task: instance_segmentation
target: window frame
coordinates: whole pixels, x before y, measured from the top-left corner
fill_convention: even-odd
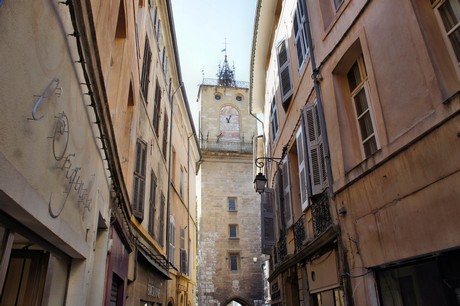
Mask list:
[[[240,264],[240,254],[238,253],[229,253],[228,255],[229,263],[228,267],[230,272],[235,273],[239,272]],[[233,262],[236,266],[234,270],[233,266]],[[233,259],[235,260],[232,260]]]
[[[155,132],[158,138],[159,129],[161,106],[162,91],[159,83],[157,79],[156,84],[155,91],[154,106],[152,122]]]
[[[176,233],[175,226],[176,228],[175,219],[173,215],[170,215],[169,222],[169,260],[174,266],[175,262],[175,256],[176,242],[175,235]]]
[[[447,3],[450,3],[451,0],[435,0],[434,2],[430,1],[431,4],[435,12],[436,17],[440,28],[443,35],[442,35],[450,55],[455,64],[457,72],[459,71],[460,67],[460,40],[459,43],[459,48],[457,52],[450,38],[450,34],[454,34],[456,31],[460,31],[460,15],[457,22],[448,32],[442,15],[440,8]]]
[[[228,238],[231,239],[239,239],[238,230],[238,224],[229,224],[228,227]],[[234,229],[234,235],[232,236],[233,232],[232,234],[232,229]]]
[[[360,147],[362,156],[366,159],[372,156],[379,150],[380,146],[377,135],[376,130],[376,125],[374,117],[374,113],[371,102],[369,94],[369,85],[367,72],[362,52],[356,59],[351,66],[346,75],[347,82],[349,86],[349,92],[351,100],[354,116],[356,127],[361,145]],[[370,122],[372,126],[372,135],[368,136],[364,139],[362,133],[360,123],[360,119],[366,115],[366,112],[369,113]],[[350,89],[350,84],[348,79],[348,75],[353,68],[356,62],[357,63],[361,79],[361,82],[357,84],[354,89]],[[358,115],[356,107],[356,103],[355,99],[362,90],[364,90],[366,101],[367,106],[367,110]],[[372,137],[374,138],[376,149],[368,154],[366,153],[365,144],[366,142],[370,141]]]
[[[236,212],[238,211],[237,204],[237,198],[235,197],[229,197],[227,198],[227,202],[228,206],[227,204],[228,210],[230,212]],[[230,202],[233,201],[234,203],[234,207],[232,210]]]

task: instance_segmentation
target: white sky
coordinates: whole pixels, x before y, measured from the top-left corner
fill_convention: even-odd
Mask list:
[[[196,100],[199,86],[203,77],[217,79],[218,65],[223,63],[224,57],[225,39],[227,43],[227,56],[230,67],[235,66],[235,80],[249,82],[249,70],[255,12],[256,0],[171,0],[180,60],[182,77],[185,85],[188,99],[194,118],[195,125],[197,125],[197,112],[198,104]]]

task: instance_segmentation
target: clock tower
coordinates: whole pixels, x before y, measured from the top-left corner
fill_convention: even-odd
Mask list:
[[[199,123],[200,142],[202,158],[199,176],[201,187],[198,193],[201,210],[199,220],[199,257],[198,261],[199,305],[226,305],[233,301],[245,305],[263,305],[264,295],[263,275],[261,267],[264,258],[261,252],[260,207],[260,198],[253,188],[253,142],[256,132],[256,119],[248,113],[249,94],[248,83],[234,80],[234,68],[230,68],[225,54],[224,63],[218,67],[217,79],[204,79],[199,89],[198,100],[200,104]]]

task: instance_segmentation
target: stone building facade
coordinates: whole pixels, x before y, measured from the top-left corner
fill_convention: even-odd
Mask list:
[[[458,305],[460,286],[460,230],[456,223],[460,212],[459,200],[460,168],[459,116],[460,110],[460,53],[458,36],[460,8],[457,1],[418,0],[396,1],[349,0],[319,1],[271,1],[259,0],[257,6],[252,55],[250,95],[251,111],[264,115],[263,156],[276,159],[263,169],[268,183],[262,198],[269,209],[261,212],[267,221],[265,231],[274,235],[266,235],[262,244],[271,257],[270,274],[271,304],[279,305]]]
[[[259,200],[252,188],[253,172],[252,149],[253,137],[256,132],[256,120],[247,112],[249,95],[247,84],[234,81],[233,72],[228,66],[226,57],[218,80],[204,80],[199,89],[198,99],[200,104],[200,142],[202,153],[202,161],[199,175],[200,187],[199,196],[200,200],[199,253],[198,261],[199,305],[225,305],[234,301],[246,306],[251,305],[260,305],[263,301],[263,278],[261,266],[263,259],[260,248],[260,219]]]
[[[163,0],[61,1],[42,0],[31,3],[12,1],[0,1],[0,22],[2,26],[0,51],[2,79],[0,85],[2,91],[1,104],[5,118],[0,121],[0,225],[1,251],[0,284],[2,305],[194,305],[196,293],[197,214],[196,201],[196,176],[200,153],[180,70],[171,3]]]

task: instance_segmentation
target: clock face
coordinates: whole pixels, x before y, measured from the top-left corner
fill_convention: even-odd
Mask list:
[[[240,135],[239,130],[239,114],[236,108],[229,106],[224,106],[220,112],[220,124],[221,134],[222,139],[231,140],[239,140]]]

